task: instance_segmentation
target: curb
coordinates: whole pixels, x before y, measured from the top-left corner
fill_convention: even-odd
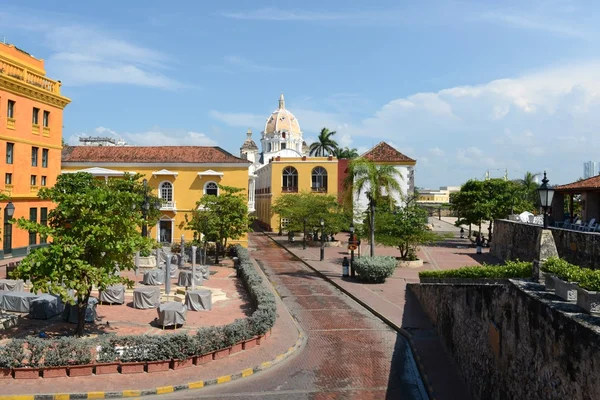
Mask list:
[[[436,399],[434,390],[430,383],[422,362],[410,333],[399,326],[380,313],[324,274],[310,265],[309,263],[300,257],[268,235],[264,234],[270,239],[279,246],[295,257],[321,277],[333,285],[349,297],[380,319],[387,325],[401,335],[407,340],[417,366],[418,371],[428,395],[431,400],[435,400]]]
[[[294,345],[284,353],[278,355],[272,360],[263,362],[253,367],[245,369],[237,373],[218,377],[213,379],[196,381],[183,384],[158,387],[152,389],[140,390],[104,391],[69,393],[42,394],[26,395],[0,395],[0,400],[61,400],[84,399],[127,398],[166,394],[184,390],[199,389],[206,387],[213,386],[245,378],[278,365],[296,353],[304,344],[306,340],[306,336],[291,313],[287,308],[270,280],[266,277],[273,290],[279,298],[283,306],[291,317],[294,324],[298,330],[298,337]],[[264,274],[260,266],[255,264],[255,268],[257,268]]]

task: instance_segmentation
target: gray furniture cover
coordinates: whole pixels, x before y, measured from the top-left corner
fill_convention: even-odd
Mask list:
[[[160,302],[160,288],[155,286],[149,286],[147,287],[139,287],[134,289],[133,296],[133,307],[139,309],[155,308],[159,306]]]
[[[42,294],[37,298],[31,301],[29,313],[30,318],[35,319],[48,319],[52,318],[57,315],[61,314],[64,310],[64,305],[60,297],[55,295],[47,294]]]
[[[196,267],[196,270],[201,272],[203,280],[209,280],[210,273],[209,272],[209,266],[207,265],[201,265]]]
[[[6,291],[23,292],[24,290],[24,282],[21,280],[4,279],[0,279],[0,291]]]
[[[63,313],[63,320],[67,321],[70,323],[78,323],[78,310],[77,303],[74,305],[66,304]],[[86,309],[85,318],[85,322],[94,322],[96,318],[96,308],[98,303],[98,299],[94,297],[90,297],[88,300],[88,304]]]
[[[171,263],[170,268],[170,276],[171,278],[175,278],[177,276],[178,268],[177,264],[173,263]]]
[[[185,303],[186,307],[191,310],[195,311],[212,310],[212,292],[207,289],[197,289],[199,290],[188,291],[186,292]]]
[[[163,303],[158,307],[158,324],[164,327],[165,326],[183,325],[185,323],[185,319],[187,308],[184,304],[177,302],[169,302]]]
[[[124,304],[125,300],[125,287],[122,285],[115,285],[113,286],[108,286],[104,291],[100,291],[99,295],[99,299],[101,303]]]
[[[194,286],[192,284],[192,271],[190,271],[185,270],[179,272],[178,282],[178,286],[190,287]],[[201,286],[203,282],[202,274],[198,271],[197,271],[195,277],[194,275],[195,281],[195,286]]]
[[[149,271],[148,271],[144,274],[142,283],[146,285],[150,285],[154,286],[161,285],[164,283],[164,270],[160,269],[154,269]]]
[[[19,312],[24,313],[28,313],[30,309],[30,305],[33,300],[39,297],[39,295],[27,292],[5,292],[2,297],[2,300],[0,304],[0,308],[7,311]]]

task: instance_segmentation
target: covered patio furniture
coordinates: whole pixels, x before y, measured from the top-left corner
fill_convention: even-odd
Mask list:
[[[134,290],[133,295],[133,307],[137,309],[142,309],[155,308],[160,305],[160,288],[156,286],[149,286],[147,287],[139,287]]]
[[[39,295],[27,292],[14,292],[5,292],[2,296],[2,300],[0,304],[0,309],[8,311],[24,313],[28,313],[30,309],[30,305],[33,300],[39,297]]]
[[[42,294],[37,298],[31,301],[29,313],[30,318],[35,319],[42,319],[44,320],[52,318],[60,314],[64,311],[64,305],[60,297],[55,295],[47,294]]]
[[[208,265],[200,265],[197,267],[197,271],[201,271],[200,272],[202,275],[203,280],[209,280],[210,274]]]
[[[192,271],[184,270],[179,272],[178,282],[178,286],[188,287],[192,287],[192,275]],[[194,276],[195,286],[201,286],[203,282],[203,278],[201,273],[198,270]]]
[[[155,269],[145,272],[144,274],[142,283],[145,285],[149,285],[154,286],[162,285],[164,282],[164,271],[161,269]]]
[[[0,280],[0,291],[4,291],[23,292],[24,290],[24,284],[23,280],[1,279]]]
[[[85,314],[85,322],[90,323],[95,321],[97,315],[96,311],[98,300],[96,297],[89,297],[88,302]],[[63,320],[67,321],[74,324],[78,323],[78,307],[76,302],[74,305],[66,304],[63,313]]]
[[[112,285],[114,286],[109,286],[103,291],[99,291],[99,297],[100,303],[119,304],[124,304],[125,300],[125,287],[122,285]]]
[[[184,304],[177,302],[168,302],[166,303],[162,303],[158,308],[158,324],[163,327],[170,326],[184,325],[185,319],[187,308]]]
[[[191,291],[186,291],[185,304],[189,310],[196,311],[203,311],[212,309],[212,292],[207,289],[199,289]]]

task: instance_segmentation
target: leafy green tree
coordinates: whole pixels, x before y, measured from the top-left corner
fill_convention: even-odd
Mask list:
[[[360,156],[357,149],[355,148],[343,147],[345,148],[337,148],[334,154],[338,159],[354,159]]]
[[[111,285],[122,283],[132,288],[133,281],[119,275],[119,271],[135,269],[133,255],[136,251],[149,250],[152,246],[152,241],[141,236],[140,229],[144,221],[141,213],[145,190],[139,180],[140,176],[127,174],[121,179],[98,180],[88,173],[60,174],[53,188],[42,188],[38,195],[41,199],[53,201],[57,207],[49,212],[47,225],[42,225],[20,217],[16,224],[21,228],[52,239],[48,246],[33,251],[22,261],[13,273],[14,278],[27,279],[32,282],[32,291],[48,292],[58,295],[66,302],[73,304],[77,301],[78,322],[75,333],[78,337],[84,334],[85,313],[93,285],[102,290]]]
[[[414,204],[409,204],[391,211],[386,207],[380,207],[376,215],[376,222],[377,230],[375,233],[375,240],[379,243],[388,246],[398,247],[400,253],[400,257],[405,260],[416,260],[416,253],[418,246],[433,242],[439,239],[438,235],[430,231],[427,226],[428,214],[426,210],[418,205]]]
[[[522,178],[515,181],[520,184],[521,188],[521,196],[523,201],[530,203],[534,208],[539,202],[539,196],[537,193],[537,189],[539,185],[536,181],[541,174],[539,173],[526,172]]]
[[[0,191],[0,201],[4,201],[9,199],[9,196],[5,194]],[[0,235],[0,242],[1,242],[2,238]],[[0,228],[0,233],[1,235],[1,233],[2,232]]]
[[[205,235],[207,239],[213,239],[216,243],[216,250],[215,263],[219,263],[219,256],[226,250],[228,240],[236,240],[241,238],[250,231],[249,227],[250,219],[248,214],[247,199],[241,188],[219,185],[219,195],[204,195],[197,203],[197,210],[193,211],[191,219],[188,223],[188,229],[194,230],[198,234]]]
[[[312,156],[318,156],[322,157],[328,155],[334,155],[338,147],[337,142],[331,137],[337,133],[335,131],[331,131],[327,128],[322,128],[317,139],[317,141],[311,144],[309,150],[309,154]]]

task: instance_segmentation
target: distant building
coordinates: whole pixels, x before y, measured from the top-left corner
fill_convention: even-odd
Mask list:
[[[600,162],[588,161],[583,163],[583,178],[586,179],[599,175],[600,171]]]
[[[80,137],[79,140],[81,146],[125,146],[128,144],[122,139],[117,140],[109,137],[95,137],[89,136],[91,137]]]
[[[451,193],[460,192],[460,186],[442,186],[438,189],[419,189],[418,191],[419,195],[417,201],[420,203],[429,203],[444,204],[450,202],[450,197]]]

